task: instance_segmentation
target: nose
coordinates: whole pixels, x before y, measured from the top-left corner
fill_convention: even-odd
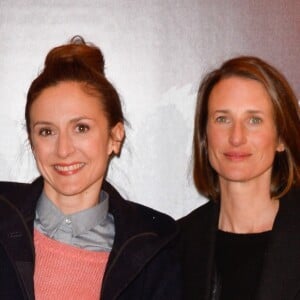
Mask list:
[[[60,132],[57,139],[57,153],[60,157],[64,158],[68,156],[72,153],[73,153],[75,149],[74,144],[72,138],[68,133]]]
[[[235,122],[230,129],[229,140],[230,143],[234,146],[238,146],[244,144],[246,141],[246,129],[243,124],[239,122]]]

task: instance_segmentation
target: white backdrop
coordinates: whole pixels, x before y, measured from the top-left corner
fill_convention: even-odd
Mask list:
[[[299,99],[300,89],[299,47],[300,43],[300,1],[296,0],[123,0],[62,0],[58,1],[0,0],[0,135],[1,139],[0,156],[0,180],[31,181],[38,175],[26,138],[23,115],[27,89],[42,67],[45,56],[52,47],[67,42],[74,34],[79,34],[102,49],[106,60],[106,74],[116,87],[122,97],[125,115],[131,126],[127,130],[127,139],[120,159],[114,160],[108,175],[110,181],[128,198],[165,212],[177,218],[186,214],[194,208],[204,203],[205,199],[195,192],[190,173],[191,147],[194,109],[197,88],[204,73],[219,65],[222,61],[236,55],[246,54],[260,56],[281,69],[291,83]]]

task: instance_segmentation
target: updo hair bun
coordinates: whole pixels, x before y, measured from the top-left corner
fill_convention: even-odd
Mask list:
[[[103,55],[99,48],[90,43],[86,43],[82,37],[77,35],[71,39],[69,43],[61,46],[56,47],[51,50],[46,57],[45,62],[45,69],[54,67],[58,64],[65,64],[80,63],[104,76],[104,67],[105,63]]]

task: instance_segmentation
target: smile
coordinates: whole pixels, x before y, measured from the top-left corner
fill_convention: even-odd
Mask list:
[[[80,169],[86,164],[82,163],[75,163],[77,164],[65,165],[54,165],[54,167],[59,173],[68,174],[72,174],[79,170]]]

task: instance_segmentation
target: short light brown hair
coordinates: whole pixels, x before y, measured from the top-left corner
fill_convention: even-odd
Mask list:
[[[217,83],[226,78],[234,76],[255,80],[261,83],[269,95],[271,100],[274,113],[274,118],[277,131],[279,137],[285,146],[285,151],[276,153],[272,170],[270,192],[271,197],[281,198],[293,185],[300,185],[300,115],[299,104],[294,92],[285,78],[281,73],[272,66],[257,57],[241,56],[224,62],[221,67],[207,74],[201,83],[198,91],[195,118],[193,144],[193,174],[196,187],[199,192],[210,199],[217,200],[220,198],[220,191],[218,175],[209,162],[207,144],[207,135],[206,131],[207,125],[208,105],[210,94]]]

